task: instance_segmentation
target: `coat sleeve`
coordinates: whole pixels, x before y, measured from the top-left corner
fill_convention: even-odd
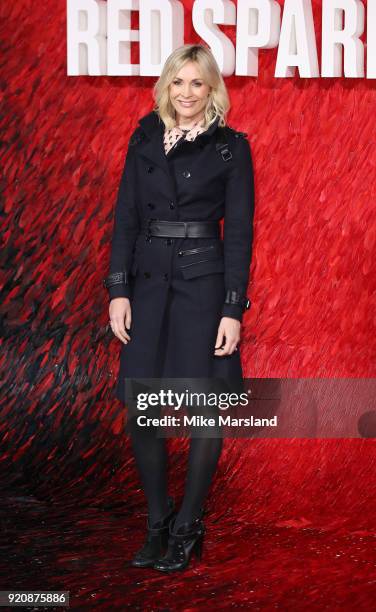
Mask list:
[[[243,311],[251,305],[246,295],[252,254],[254,206],[254,178],[252,158],[250,146],[248,141],[243,133],[238,132],[233,154],[234,162],[226,181],[225,196],[224,237],[225,285],[226,294],[221,316],[230,317],[242,321]]]
[[[108,290],[110,300],[117,297],[130,297],[129,273],[132,265],[134,244],[140,229],[140,221],[137,206],[136,188],[135,145],[137,141],[137,136],[135,131],[130,139],[119,186],[115,206],[111,247],[109,274],[103,283]]]

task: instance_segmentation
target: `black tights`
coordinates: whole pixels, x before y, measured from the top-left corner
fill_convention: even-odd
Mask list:
[[[158,436],[158,426],[150,426],[146,427],[137,425],[136,417],[132,417],[128,423],[130,436],[136,463],[148,504],[149,523],[152,524],[165,516],[168,512],[167,497],[167,478],[168,458],[166,446],[166,439]],[[199,516],[218,464],[223,444],[220,428],[217,424],[215,427],[193,427],[190,443],[184,497],[175,522],[174,531],[185,522],[190,522]],[[218,412],[216,408],[194,409],[190,406],[188,415],[200,415],[216,418]],[[147,416],[159,416],[159,411],[152,413]],[[208,437],[216,435],[219,437]]]

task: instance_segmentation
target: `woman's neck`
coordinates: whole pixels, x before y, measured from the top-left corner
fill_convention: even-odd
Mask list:
[[[176,116],[176,123],[177,127],[184,129],[190,129],[194,127],[194,126],[204,119],[204,115],[205,114],[201,113],[193,117],[186,118],[178,114]]]

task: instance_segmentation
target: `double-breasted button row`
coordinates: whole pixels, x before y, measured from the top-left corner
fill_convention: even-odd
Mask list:
[[[148,205],[147,206],[151,209],[155,209],[155,204],[150,202],[146,204]],[[174,202],[170,202],[169,204],[169,208],[172,210],[175,209],[175,205]]]
[[[184,170],[182,173],[182,174],[185,178],[189,178],[191,175],[190,171],[188,170]],[[153,166],[148,166],[147,168],[147,172],[149,173],[153,172],[154,168]]]
[[[145,276],[143,277],[147,279],[151,278],[151,273],[147,271],[145,271],[143,275]],[[169,277],[168,273],[164,273],[162,276],[163,280],[167,281],[169,278]]]
[[[182,175],[185,177],[183,178],[188,178],[192,175],[191,174],[189,170],[183,170]],[[154,166],[147,166],[146,171],[150,173],[151,172],[153,172],[154,168]]]
[[[185,178],[189,178],[191,175],[190,171],[188,170],[184,170],[182,173],[182,174]],[[153,172],[154,168],[154,166],[148,166],[147,168],[147,172],[149,173]]]
[[[188,170],[184,170],[182,173],[185,178],[189,178],[191,175],[190,171]],[[147,172],[149,173],[153,172],[154,168],[154,166],[147,166]]]

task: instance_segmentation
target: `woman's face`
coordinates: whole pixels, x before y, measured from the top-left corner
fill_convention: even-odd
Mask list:
[[[178,125],[182,119],[186,122],[195,120],[203,116],[209,93],[211,88],[206,84],[201,76],[199,66],[196,62],[190,61],[185,64],[176,75],[171,84],[169,90],[171,102],[176,111],[176,120]]]

